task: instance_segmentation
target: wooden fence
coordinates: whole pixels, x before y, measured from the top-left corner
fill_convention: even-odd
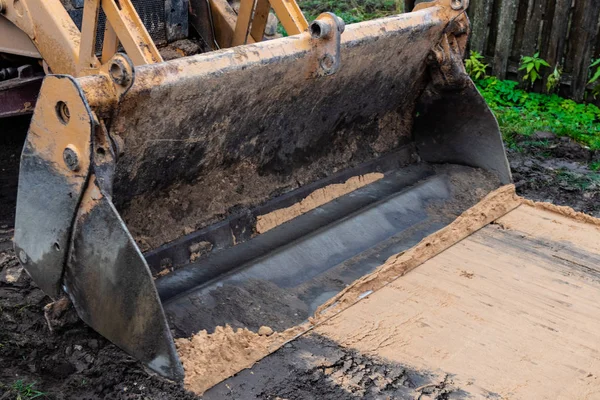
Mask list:
[[[600,0],[471,0],[468,12],[471,21],[472,29],[470,48],[484,55],[492,68],[492,74],[503,79],[508,78],[521,80],[523,75],[518,69],[521,56],[531,56],[537,53],[552,66],[543,70],[545,78],[557,66],[563,70],[560,93],[579,101],[583,100],[589,80],[589,69],[592,59],[600,58]],[[405,0],[405,8],[410,10],[415,0]],[[541,92],[545,86],[540,81],[534,89]]]

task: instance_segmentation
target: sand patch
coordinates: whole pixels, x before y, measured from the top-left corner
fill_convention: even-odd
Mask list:
[[[297,217],[329,202],[335,199],[376,181],[384,177],[383,173],[371,173],[352,177],[343,183],[336,184],[332,184],[314,191],[302,200],[288,207],[276,210],[264,215],[258,216],[256,226],[257,233],[261,234],[273,228]]]
[[[571,207],[565,206],[560,206],[545,202],[537,202],[527,199],[521,199],[522,203],[538,209],[540,209],[556,213],[574,220],[594,225],[600,226],[600,219],[594,217],[584,213],[573,210]]]
[[[485,388],[491,395],[474,398],[521,399],[597,399],[600,392],[600,306],[600,232],[596,222],[591,224],[574,219],[572,210],[525,202],[517,208],[427,261],[402,278],[394,281],[315,328],[314,333],[361,354],[407,365],[416,370],[442,370],[467,391],[473,386]]]
[[[201,331],[192,337],[176,339],[175,342],[185,370],[185,378],[184,382],[187,389],[200,395],[216,384],[246,368],[250,367],[262,358],[276,350],[288,341],[307,331],[307,326],[300,326],[289,329],[283,332],[273,332],[258,334],[244,328],[235,330],[228,325],[224,327],[216,327],[214,333],[208,334],[206,330]],[[269,327],[260,327],[265,332]]]

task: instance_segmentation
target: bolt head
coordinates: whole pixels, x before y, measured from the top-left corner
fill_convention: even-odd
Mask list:
[[[126,64],[120,59],[118,58],[113,60],[109,68],[109,73],[114,82],[118,85],[125,86],[131,81],[131,77]]]
[[[326,54],[320,61],[321,66],[324,70],[328,71],[332,69],[335,63],[335,61],[332,55],[328,54]]]
[[[451,0],[451,2],[450,4],[452,9],[457,10],[459,10],[463,8],[463,0]]]
[[[18,253],[18,257],[20,261],[22,264],[26,264],[28,261],[28,259],[27,255],[23,249],[20,249]]]
[[[77,153],[73,148],[67,147],[63,152],[63,159],[65,163],[66,166],[72,171],[77,171],[79,168],[79,161]]]

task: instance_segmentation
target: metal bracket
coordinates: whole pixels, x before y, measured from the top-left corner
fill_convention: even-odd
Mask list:
[[[61,297],[63,290],[68,294],[81,318],[94,329],[160,374],[179,381],[183,378],[183,370],[147,263],[113,204],[111,198],[116,152],[103,122],[98,120],[90,108],[76,79],[69,76],[49,75],[44,80],[21,159],[15,230],[15,251],[22,265],[45,293],[55,299]],[[115,64],[120,60],[124,63],[118,71],[109,71],[113,80],[131,84],[132,80],[121,74],[129,74],[133,68],[124,58],[115,57]]]
[[[430,70],[434,87],[442,89],[462,89],[469,82],[469,77],[465,69],[463,61],[465,51],[468,39],[469,27],[469,22],[466,14],[462,14],[450,22],[440,42],[433,48],[428,60]]]
[[[134,82],[135,78],[135,70],[134,65],[130,58],[125,53],[117,53],[100,68],[100,72],[108,76],[113,84],[116,94],[119,99],[130,89]]]
[[[179,381],[183,379],[184,373],[150,270],[145,259],[112,202],[110,194],[115,155],[110,152],[109,139],[103,127],[99,127],[96,137],[99,141],[94,147],[94,157],[93,170],[74,222],[71,247],[64,275],[64,287],[81,319],[95,330],[162,376]]]
[[[313,62],[309,63],[311,67],[310,75],[315,76],[326,76],[334,74],[339,70],[341,62],[340,61],[341,35],[345,29],[345,24],[343,20],[332,13],[323,13],[314,21],[310,24],[308,29],[311,39],[310,39],[313,50]]]
[[[56,300],[61,294],[61,281],[70,241],[73,220],[89,176],[92,132],[98,124],[76,80],[69,76],[50,75],[44,79],[21,158],[15,226],[14,247],[20,261],[29,274],[45,293]]]

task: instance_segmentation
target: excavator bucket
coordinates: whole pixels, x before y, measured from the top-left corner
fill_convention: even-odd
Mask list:
[[[419,4],[414,12],[347,26],[334,14],[324,13],[301,34],[163,62],[134,67],[125,54],[114,55],[108,74],[74,78],[63,74],[45,77],[22,155],[15,232],[15,251],[24,267],[46,293],[56,299],[67,294],[83,321],[153,370],[171,379],[181,379],[184,373],[172,339],[227,324],[256,330],[263,324],[280,331],[305,321],[319,306],[392,255],[403,251],[447,224],[489,192],[512,180],[497,123],[461,64],[468,36],[467,0],[440,0]]]

